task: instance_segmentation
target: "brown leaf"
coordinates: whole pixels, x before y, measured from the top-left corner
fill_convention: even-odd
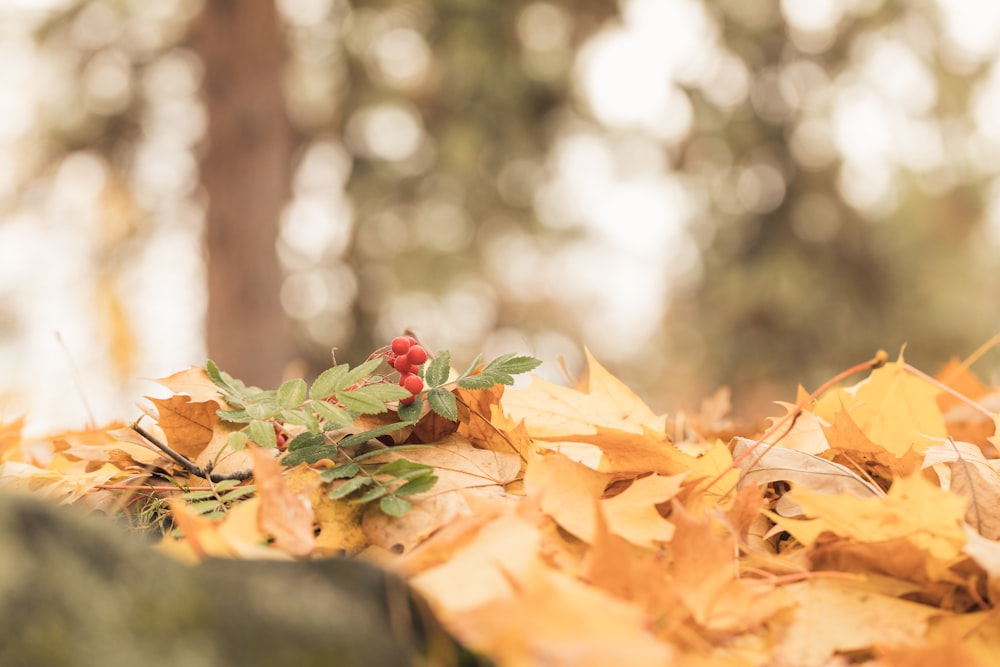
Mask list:
[[[167,440],[167,444],[175,451],[192,461],[196,460],[212,439],[216,426],[220,420],[216,413],[220,406],[216,401],[193,402],[189,396],[175,395],[167,399],[148,398],[156,406],[158,413],[158,423]]]

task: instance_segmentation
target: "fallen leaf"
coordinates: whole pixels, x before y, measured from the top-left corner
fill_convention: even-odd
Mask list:
[[[579,389],[564,387],[533,377],[529,387],[505,392],[501,402],[504,412],[514,420],[525,422],[530,437],[551,440],[575,440],[572,436],[597,434],[600,427],[639,434],[645,429],[663,433],[666,425],[666,417],[654,414],[646,404],[619,380],[606,371],[587,351],[587,372]]]
[[[164,432],[168,444],[173,450],[192,461],[196,459],[211,441],[217,424],[220,420],[216,413],[220,406],[216,401],[193,402],[189,396],[175,395],[167,399],[148,398],[157,407],[159,428]]]
[[[737,578],[736,543],[732,535],[721,535],[709,520],[697,520],[675,501],[671,519],[677,529],[669,545],[673,561],[671,572],[673,590],[691,615],[694,622],[710,633],[739,633],[757,627],[790,603],[782,592],[762,582]]]
[[[954,558],[960,551],[966,540],[961,525],[965,509],[963,499],[943,491],[919,475],[897,479],[885,497],[864,499],[844,493],[833,496],[816,493],[800,487],[794,488],[790,493],[809,517],[814,517],[811,530],[819,532],[824,530],[862,542],[874,542],[899,538],[906,539],[935,557],[944,560]],[[782,527],[794,526],[795,522],[783,520]]]
[[[846,409],[842,407],[834,416],[831,425],[824,428],[824,432],[831,447],[835,452],[862,469],[868,470],[871,474],[878,475],[886,479],[891,479],[893,475],[907,476],[920,467],[921,456],[909,448],[900,456],[875,443],[860,429]]]
[[[801,451],[808,454],[817,455],[829,449],[829,444],[824,432],[827,422],[808,410],[802,410],[794,420],[790,428],[782,429],[769,438],[763,441],[766,444],[778,444],[785,449]],[[790,414],[798,407],[793,404],[778,402]],[[775,422],[784,417],[774,419]]]
[[[10,422],[0,420],[0,463],[10,460],[21,459],[21,453],[20,449],[23,441],[22,433],[25,421],[23,416]]]
[[[314,513],[306,494],[293,492],[285,483],[282,473],[282,465],[272,456],[273,452],[251,444],[247,447],[253,462],[254,478],[261,503],[258,516],[260,529],[273,537],[275,547],[294,556],[307,556],[315,550]]]
[[[503,385],[497,385],[490,389],[473,391],[458,388],[455,393],[460,402],[466,406],[461,409],[469,414],[459,425],[458,431],[476,446],[493,451],[516,454],[524,463],[536,448],[523,422],[518,422],[504,414],[500,404],[505,391]]]
[[[173,374],[167,377],[153,380],[155,382],[169,389],[175,394],[184,394],[190,397],[192,403],[214,402],[221,405],[221,393],[219,387],[214,384],[204,369],[197,366],[192,366],[187,369]]]
[[[786,586],[785,591],[797,603],[790,622],[781,632],[781,638],[773,650],[772,665],[779,667],[823,667],[836,663],[832,661],[836,655],[859,651],[873,652],[877,645],[918,645],[926,634],[929,620],[940,612],[935,608],[882,595],[869,589],[863,580],[816,578]]]
[[[911,448],[919,454],[937,442],[936,438],[946,438],[946,429],[936,400],[941,390],[905,370],[902,351],[897,362],[890,362],[872,372],[869,377],[853,387],[829,393],[817,402],[813,412],[830,423],[842,404],[861,430],[873,441],[901,459]]]
[[[428,599],[450,627],[471,609],[496,602],[514,594],[517,586],[523,584],[534,566],[540,537],[538,528],[512,512],[503,515],[479,527],[472,539],[458,547],[446,562],[425,570],[410,580],[411,584]]]
[[[669,647],[655,641],[648,630],[648,619],[642,611],[618,600],[603,591],[561,573],[536,564],[513,595],[467,611],[450,625],[459,636],[473,648],[492,656],[499,664],[512,666],[545,665],[552,667],[603,667],[616,664],[634,667],[660,667],[671,664],[672,652]]]
[[[797,487],[828,495],[847,493],[859,498],[881,497],[885,495],[880,488],[865,480],[851,470],[840,464],[801,451],[787,449],[781,446],[768,447],[759,443],[753,452],[748,454],[754,442],[744,438],[737,438],[733,454],[738,466],[743,472],[740,481],[741,488],[747,485],[763,485],[780,480],[794,483]],[[778,512],[783,516],[802,516],[802,508],[786,495],[779,502]]]
[[[329,497],[330,485],[321,483],[318,471],[307,466],[296,466],[285,473],[284,477],[286,486],[294,493],[307,496],[313,512],[319,531],[315,538],[315,554],[322,556],[354,555],[363,550],[370,543],[362,527],[362,521],[365,511],[365,505],[352,503],[345,499],[334,499]]]
[[[964,520],[987,539],[1000,539],[1000,461],[988,461],[979,448],[972,444],[950,440],[946,443],[929,448],[924,454],[924,467],[931,467],[938,473],[943,488],[967,500],[968,506]]]

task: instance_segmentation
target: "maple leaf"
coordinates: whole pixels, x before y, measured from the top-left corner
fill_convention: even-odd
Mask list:
[[[862,579],[825,579],[819,578],[785,586],[785,591],[797,603],[790,622],[782,630],[780,640],[773,650],[773,664],[801,667],[823,667],[831,664],[834,656],[862,650],[872,651],[876,645],[915,646],[923,640],[931,618],[940,613],[937,609],[879,593],[872,585]]]
[[[319,471],[305,466],[297,466],[283,473],[285,484],[292,493],[308,497],[319,531],[315,538],[315,554],[320,555],[355,555],[370,544],[361,525],[366,506],[341,499],[329,498],[329,484],[322,484]]]
[[[962,525],[965,508],[964,499],[939,489],[920,474],[896,480],[884,498],[861,499],[844,493],[833,496],[818,494],[802,488],[794,488],[790,494],[812,520],[787,519],[771,513],[771,518],[803,544],[816,545],[812,557],[816,567],[856,570],[862,568],[920,581],[931,581],[952,578],[947,568],[959,555],[966,540]],[[838,539],[817,543],[823,532],[833,533]]]
[[[967,500],[968,506],[965,516],[966,522],[988,539],[1000,539],[1000,461],[986,459],[981,450],[973,444],[949,440],[949,442],[927,449],[924,458],[924,467],[932,467],[941,479],[942,487]]]
[[[807,409],[798,414],[791,427],[786,431],[781,431],[770,438],[761,441],[765,444],[777,444],[786,449],[801,451],[808,454],[817,455],[829,449],[830,445],[825,434],[825,427],[829,425],[822,419]],[[789,414],[795,411],[797,406],[789,403],[778,402]],[[786,417],[784,416],[772,419],[772,424]]]
[[[366,514],[363,523],[365,533],[372,544],[406,553],[436,531],[463,515],[471,513],[475,498],[509,500],[505,487],[519,477],[521,466],[520,457],[510,452],[502,452],[479,449],[458,433],[454,433],[432,446],[410,449],[404,453],[407,460],[433,467],[438,480],[430,491],[407,496],[413,503],[413,508],[402,517],[393,517],[380,512]],[[405,457],[390,452],[370,460],[374,463],[385,463]]]
[[[652,547],[671,538],[674,528],[656,509],[657,505],[668,501],[679,493],[685,474],[669,477],[650,475],[632,481],[626,489],[613,497],[601,499],[606,487],[614,477],[609,474],[597,472],[558,453],[548,452],[529,461],[525,482],[528,497],[537,498],[542,511],[575,536],[589,543],[595,538],[599,513],[604,512],[612,532],[639,546]]]
[[[221,407],[216,401],[192,402],[191,397],[184,395],[175,395],[167,399],[146,397],[157,407],[159,428],[164,432],[167,442],[173,450],[193,461],[201,454],[212,440],[216,426],[220,420],[216,413]]]
[[[881,489],[867,481],[845,466],[805,452],[777,446],[768,448],[758,443],[756,449],[759,453],[747,454],[754,443],[746,438],[737,438],[733,454],[743,474],[740,480],[740,487],[751,485],[762,485],[781,480],[794,483],[797,488],[804,488],[819,493],[829,495],[845,492],[860,498],[880,497],[885,495]],[[800,516],[803,510],[786,493],[778,502],[777,511],[784,516]]]
[[[815,406],[814,413],[830,423],[841,406],[848,411],[859,428],[873,441],[900,459],[911,449],[919,453],[938,442],[935,438],[944,438],[947,433],[936,399],[940,392],[938,388],[907,372],[901,351],[897,362],[887,363],[872,372],[869,377],[853,387],[828,393]]]
[[[192,366],[187,369],[173,374],[167,377],[152,380],[169,389],[175,394],[186,394],[193,403],[216,402],[221,404],[221,396],[219,388],[211,379],[203,367]]]
[[[536,525],[513,513],[507,512],[484,524],[476,526],[473,534],[458,544],[449,544],[455,548],[448,559],[438,565],[425,569],[410,579],[410,583],[429,600],[444,622],[451,627],[471,609],[496,602],[514,594],[516,587],[525,581],[536,563],[540,534]]]
[[[673,653],[669,647],[654,640],[648,631],[648,618],[640,609],[622,602],[599,589],[585,584],[565,574],[536,564],[512,596],[467,611],[451,625],[456,634],[473,648],[487,653],[502,665],[548,665],[554,667],[603,667],[614,664],[656,667],[670,664]]]
[[[501,401],[505,389],[503,385],[495,385],[489,389],[475,390],[456,389],[455,394],[461,405],[458,432],[479,447],[493,451],[513,453],[517,454],[525,462],[535,448],[524,423],[516,421],[505,415],[501,407]]]
[[[671,519],[677,529],[669,545],[673,560],[671,569],[673,590],[699,626],[712,633],[725,632],[741,632],[757,627],[791,602],[781,591],[761,582],[738,579],[735,567],[736,542],[732,535],[721,535],[709,520],[697,520],[674,500]]]
[[[530,385],[523,389],[505,392],[502,401],[503,410],[516,421],[524,421],[531,437],[548,440],[573,440],[574,436],[598,434],[600,427],[641,434],[644,428],[663,433],[666,425],[666,416],[654,414],[640,398],[596,361],[586,350],[587,372],[581,382],[580,388],[568,388],[533,377]]]
[[[908,476],[920,466],[921,456],[909,448],[901,455],[896,454],[873,442],[858,426],[847,410],[843,406],[834,416],[831,424],[823,429],[831,448],[838,454],[855,465],[888,479],[894,475]]]

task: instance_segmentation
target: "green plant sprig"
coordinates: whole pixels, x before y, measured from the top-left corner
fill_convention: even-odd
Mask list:
[[[353,453],[360,445],[416,424],[422,415],[424,399],[432,411],[451,422],[458,419],[457,403],[452,390],[455,386],[474,391],[514,383],[513,376],[533,370],[542,362],[534,357],[512,354],[502,355],[481,368],[481,354],[463,372],[452,378],[449,352],[443,350],[422,367],[420,375],[428,388],[408,406],[399,402],[413,395],[390,380],[393,371],[383,371],[384,356],[377,353],[365,362],[353,368],[346,364],[338,364],[320,374],[310,386],[304,379],[288,379],[277,390],[265,390],[247,385],[223,371],[210,359],[206,364],[205,371],[218,389],[226,407],[216,412],[223,421],[244,426],[228,435],[227,445],[234,450],[242,450],[250,441],[266,448],[286,448],[282,461],[283,465],[315,464],[326,458],[337,464],[320,475],[324,481],[346,480],[329,492],[332,498],[352,497],[351,502],[368,503],[378,500],[381,511],[393,516],[405,514],[412,506],[406,497],[432,489],[437,480],[432,467],[401,458],[372,469],[371,465],[363,466],[362,462],[385,451]],[[383,414],[395,409],[400,421],[353,434],[343,434],[363,415]],[[397,451],[415,446],[407,445],[392,448]]]

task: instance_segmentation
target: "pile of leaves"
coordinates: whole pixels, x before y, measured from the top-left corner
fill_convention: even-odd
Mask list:
[[[536,379],[512,390],[513,376],[534,369],[535,359],[510,355],[456,374],[443,352],[420,371],[428,390],[409,406],[378,355],[355,368],[337,365],[311,383],[293,379],[272,392],[246,386],[210,364],[160,380],[174,395],[150,401],[149,414],[137,423],[25,440],[20,420],[0,425],[0,487],[17,488],[126,515],[139,528],[164,531],[159,548],[188,562],[207,557],[297,559],[342,555],[369,559],[401,573],[427,598],[454,635],[502,665],[769,665],[802,667],[855,664],[888,666],[991,665],[1000,657],[1000,442],[997,431],[1000,390],[987,386],[956,361],[932,377],[883,353],[843,373],[810,395],[803,389],[761,433],[741,431],[728,420],[728,395],[722,391],[705,401],[700,414],[658,415],[588,354],[586,373],[571,387]],[[852,387],[843,382],[858,371],[868,375]]]

